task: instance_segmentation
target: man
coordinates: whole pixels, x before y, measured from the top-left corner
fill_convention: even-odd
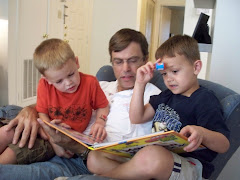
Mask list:
[[[129,29],[122,29],[114,34],[109,43],[109,51],[114,72],[117,82],[109,83],[106,82],[100,83],[101,87],[108,98],[115,98],[114,94],[127,90],[132,90],[136,79],[136,73],[137,69],[148,61],[148,44],[143,34],[137,31]],[[76,156],[75,158],[65,159],[56,156],[47,162],[36,163],[29,165],[0,165],[0,170],[1,178],[5,179],[53,179],[60,176],[73,176],[81,174],[87,174],[91,173],[87,169],[82,157]],[[16,143],[21,135],[21,139],[18,146],[22,147],[26,144],[28,137],[30,137],[28,145],[29,149],[33,146],[38,130],[42,137],[47,138],[47,137],[40,127],[36,120],[37,116],[35,110],[30,107],[26,107],[8,126],[9,129],[17,125],[15,132],[13,143]],[[88,151],[78,143],[71,139],[60,133],[57,133],[40,120],[39,121],[44,130],[52,140],[55,143],[66,149],[70,150],[76,154],[80,154],[81,156],[86,157]],[[146,101],[148,101],[151,95],[160,93],[159,89],[152,85],[151,85],[147,91],[146,96]],[[116,116],[113,114],[117,111],[111,107],[111,101],[110,103],[110,112],[108,118],[109,122],[113,121]],[[109,132],[116,135],[115,129],[109,124],[105,129],[109,128]],[[127,112],[124,119],[130,121],[128,117],[128,112]],[[110,87],[112,91],[110,93],[107,91]],[[136,130],[131,132],[136,134]],[[130,102],[131,96],[128,97]]]

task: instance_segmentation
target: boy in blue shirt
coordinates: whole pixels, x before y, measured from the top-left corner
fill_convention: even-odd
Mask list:
[[[217,153],[223,153],[227,151],[229,147],[229,143],[228,139],[229,131],[225,125],[219,101],[211,91],[203,87],[199,86],[197,76],[201,70],[202,64],[196,40],[186,35],[177,35],[172,37],[161,45],[156,52],[157,63],[164,63],[164,70],[160,70],[164,80],[164,82],[168,89],[160,94],[151,97],[149,103],[144,106],[143,101],[143,95],[146,83],[153,77],[153,72],[155,68],[155,64],[150,62],[138,69],[132,98],[130,108],[130,119],[132,123],[137,124],[146,122],[153,119],[153,129],[157,128],[155,124],[162,123],[166,124],[168,130],[174,130],[187,137],[190,144],[184,149],[187,153],[179,154],[175,154],[162,147],[146,147],[151,149],[152,153],[156,153],[155,163],[158,162],[158,173],[155,173],[156,176],[150,178],[159,179],[195,179],[208,178],[214,170],[211,161],[216,157]],[[206,149],[195,151],[201,143],[206,147]]]

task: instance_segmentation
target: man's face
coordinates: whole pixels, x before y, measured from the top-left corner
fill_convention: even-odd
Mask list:
[[[143,53],[142,53],[140,45],[137,43],[134,42],[130,43],[128,47],[123,50],[119,52],[112,52],[112,63],[115,76],[117,78],[118,82],[118,91],[121,91],[134,88],[133,87],[136,79],[136,73],[138,68],[143,65],[148,61],[146,60],[144,61]]]

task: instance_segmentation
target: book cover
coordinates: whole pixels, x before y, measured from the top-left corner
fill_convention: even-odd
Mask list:
[[[91,150],[98,150],[109,153],[121,156],[127,157],[131,157],[139,150],[144,147],[148,145],[158,145],[163,146],[167,149],[173,152],[177,153],[181,153],[186,152],[182,149],[189,144],[186,137],[185,137],[174,131],[161,132],[157,132],[143,136],[127,139],[115,142],[97,143],[95,143],[94,138],[90,136],[80,133],[71,129],[66,128],[59,125],[53,124],[49,122],[45,121],[43,121],[47,124],[52,127],[68,136]],[[198,150],[204,148],[205,147],[201,145],[198,149]]]

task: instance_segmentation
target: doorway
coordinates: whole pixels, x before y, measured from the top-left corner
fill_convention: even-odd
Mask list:
[[[159,46],[170,37],[179,34],[183,34],[184,16],[185,7],[175,6],[163,6],[162,8],[163,12],[162,19],[162,23],[160,27],[159,41]]]
[[[185,0],[172,1],[166,0],[155,0],[154,7],[154,15],[152,20],[153,22],[153,26],[151,37],[150,58],[150,61],[155,61],[155,53],[158,47],[165,41],[170,37],[177,34],[183,34],[184,17],[185,5]]]

